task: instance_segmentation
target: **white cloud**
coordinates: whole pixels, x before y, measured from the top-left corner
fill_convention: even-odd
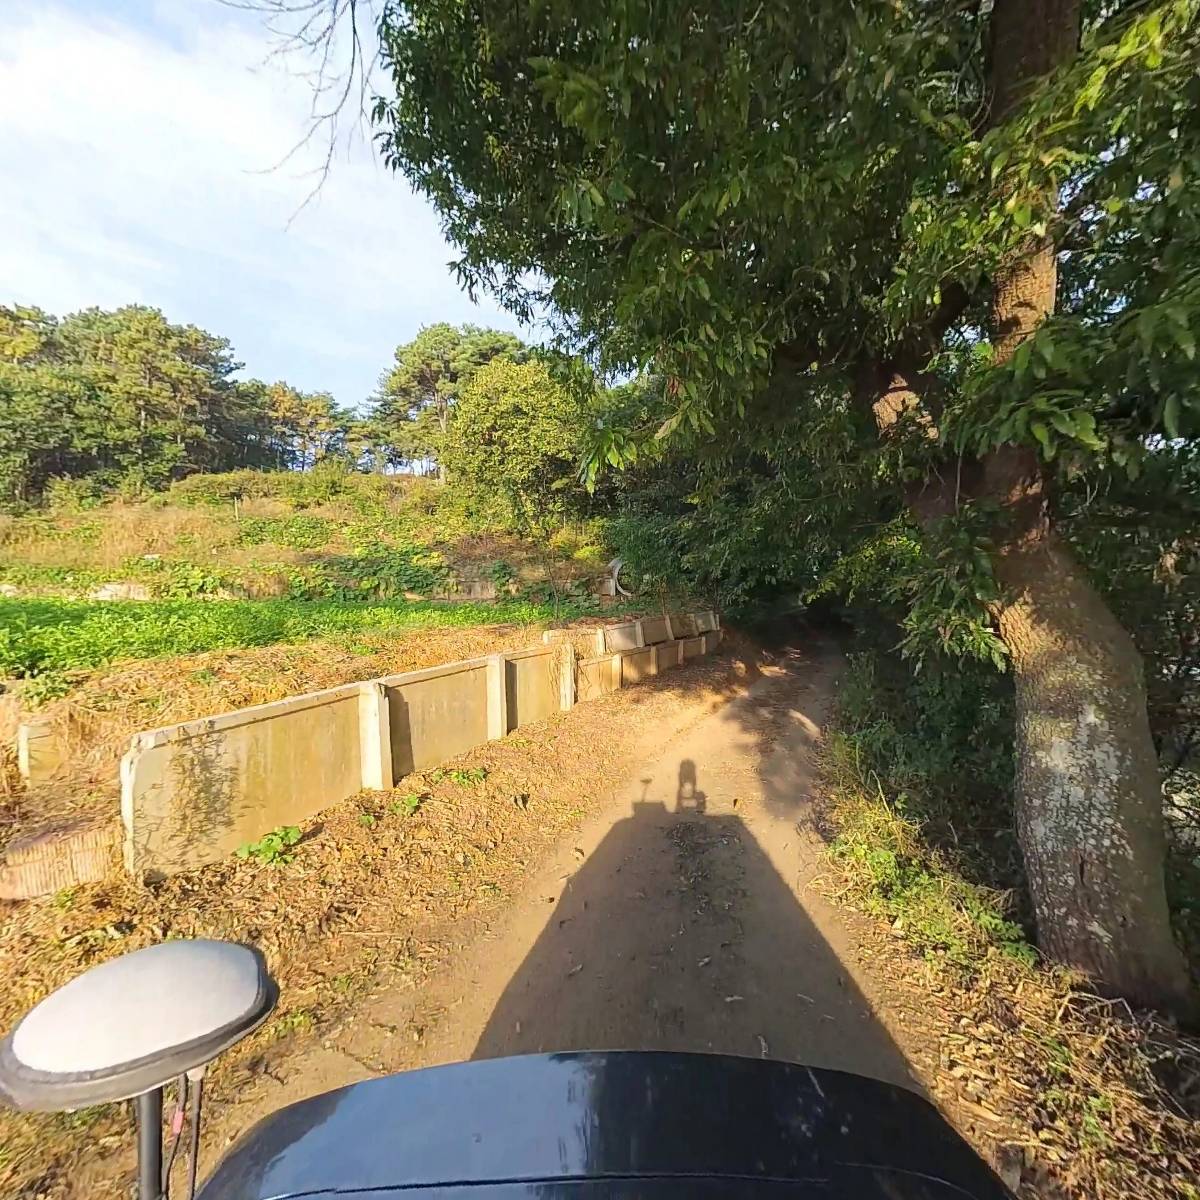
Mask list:
[[[445,265],[452,255],[428,206],[379,164],[363,141],[343,150],[319,195],[297,215],[322,152],[315,145],[275,172],[269,171],[303,135],[310,98],[306,86],[276,63],[264,65],[269,39],[256,22],[208,0],[136,4],[117,15],[108,3],[91,9],[40,0],[7,0],[0,66],[0,300],[33,303],[56,313],[135,301],[159,305],[173,321],[190,321],[230,338],[249,373],[333,391],[343,403],[356,403],[369,393],[395,345],[432,320],[471,320],[516,328],[511,318],[487,304],[473,307]]]

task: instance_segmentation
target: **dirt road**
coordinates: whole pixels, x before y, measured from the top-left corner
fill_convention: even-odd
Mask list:
[[[418,989],[375,996],[281,1081],[275,1105],[374,1073],[479,1057],[580,1048],[650,1048],[709,1051],[787,1059],[862,1073],[914,1086],[913,1077],[865,995],[870,985],[856,976],[844,912],[837,913],[808,886],[820,868],[821,842],[813,826],[814,752],[839,664],[837,653],[829,648],[793,654],[740,697],[663,742],[579,833],[532,870],[526,888],[499,923],[471,930],[450,964]]]

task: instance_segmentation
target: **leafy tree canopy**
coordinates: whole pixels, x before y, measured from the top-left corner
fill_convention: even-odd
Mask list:
[[[391,443],[397,461],[437,458],[443,448],[453,407],[475,372],[497,356],[519,361],[525,350],[516,335],[472,325],[454,326],[443,322],[424,327],[413,340],[396,348],[394,366],[381,378],[380,395],[372,415],[381,439]]]
[[[1073,485],[1161,475],[1174,444],[1200,435],[1195,359],[1200,315],[1200,26],[1197,1],[995,0],[995,4],[847,0],[743,5],[607,0],[512,5],[490,0],[393,2],[380,26],[397,97],[376,104],[384,155],[438,206],[467,285],[489,288],[523,317],[548,308],[563,340],[605,373],[653,371],[663,379],[663,403],[615,412],[592,439],[593,462],[628,463],[652,442],[673,443],[703,465],[697,482],[713,488],[693,514],[769,547],[779,522],[814,509],[832,538],[857,532],[851,514],[872,514],[843,556],[841,585],[905,604],[906,646],[918,656],[936,647],[1013,665],[1017,700],[1018,813],[1044,947],[1132,995],[1186,1010],[1188,982],[1168,928],[1161,879],[1161,804],[1138,653],[1063,538]],[[831,446],[840,447],[833,487],[811,489]],[[733,472],[746,465],[762,472],[751,496]]]
[[[327,454],[344,452],[351,419],[326,393],[303,394],[283,383],[271,385],[233,378],[242,365],[234,360],[229,342],[194,326],[173,324],[157,309],[134,305],[110,311],[91,308],[59,320],[35,308],[0,306],[0,495],[8,502],[36,502],[53,477],[89,478],[97,488],[154,489],[194,472],[253,468],[308,467]]]
[[[911,350],[925,361],[951,325],[970,329],[983,283],[1031,236],[1054,235],[1068,265],[1063,310],[1015,362],[995,368],[986,354],[970,355],[941,447],[984,446],[1015,438],[1078,465],[1103,456],[1134,463],[1147,433],[1195,430],[1198,400],[1190,387],[1199,292],[1195,270],[1200,139],[1195,2],[1106,5],[1086,29],[1082,54],[1011,121],[988,124],[986,13],[957,3],[893,4],[890,0],[738,6],[611,1],[581,8],[564,0],[528,7],[435,0],[389,8],[382,27],[399,98],[377,106],[386,155],[434,200],[462,253],[458,271],[471,285],[490,287],[524,316],[548,299],[570,338],[612,371],[654,365],[667,377],[674,404],[659,433],[741,423],[746,404],[781,358],[799,366],[803,390],[788,400],[819,399],[832,370],[848,385],[863,362]]]
[[[483,497],[501,495],[515,529],[525,534],[541,534],[570,514],[579,499],[578,466],[586,416],[574,396],[558,384],[542,361],[518,363],[498,357],[474,373],[458,401],[444,450],[444,462],[453,483]]]

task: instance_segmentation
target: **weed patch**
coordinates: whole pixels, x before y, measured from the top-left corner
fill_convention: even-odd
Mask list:
[[[416,793],[409,793],[388,805],[388,812],[394,815],[401,815],[410,816],[415,815],[424,802],[425,797]]]
[[[296,642],[341,634],[388,633],[427,628],[501,624],[524,624],[583,615],[584,606],[555,606],[519,600],[495,603],[443,605],[423,601],[374,604],[327,601],[266,600],[262,601],[216,600],[147,601],[138,603],[0,599],[0,675],[14,677],[40,676],[75,668],[93,668],[124,659],[141,659]]]
[[[298,844],[302,835],[298,826],[282,826],[267,834],[257,842],[244,844],[237,849],[236,856],[242,859],[253,859],[262,864],[274,866],[285,865],[293,861],[295,856],[291,848]]]
[[[1029,964],[1037,957],[1021,926],[1006,915],[1011,905],[1007,895],[969,882],[949,866],[944,856],[924,841],[920,823],[911,815],[903,797],[890,802],[875,779],[873,793],[859,774],[854,741],[842,733],[831,737],[828,757],[833,794],[833,821],[837,830],[828,855],[839,872],[838,894],[869,913],[888,918],[895,930],[925,955],[939,955],[967,970],[990,946]]]
[[[434,784],[447,781],[463,787],[482,784],[488,778],[488,770],[482,766],[475,768],[454,768],[450,769],[438,768],[429,773],[429,778]]]

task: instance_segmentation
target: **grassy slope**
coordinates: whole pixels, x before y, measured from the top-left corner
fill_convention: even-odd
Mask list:
[[[348,475],[242,474],[198,477],[144,503],[118,503],[0,518],[0,579],[9,593],[0,602],[0,678],[23,678],[26,703],[64,694],[69,685],[62,673],[92,670],[116,662],[381,633],[476,625],[527,624],[571,618],[596,609],[587,584],[605,558],[595,526],[564,527],[543,547],[513,537],[448,489],[425,480]],[[504,598],[496,604],[432,604],[428,598],[454,587],[455,579],[493,580]],[[88,593],[104,582],[138,583],[154,599],[135,603],[89,601]],[[250,499],[229,500],[231,488]]]
[[[494,513],[482,511],[452,489],[420,479],[341,475],[326,479],[320,489],[305,475],[241,473],[233,476],[198,476],[166,494],[138,503],[117,502],[0,517],[0,581],[25,592],[76,594],[110,580],[139,581],[157,596],[183,597],[224,591],[246,597],[390,599],[408,590],[429,594],[455,575],[534,584],[551,570],[560,584],[595,573],[606,557],[596,524],[567,525],[553,534],[546,545],[534,545],[507,532]],[[251,477],[253,497],[235,502],[221,498],[221,482]],[[197,481],[210,486],[203,490],[183,486]]]

